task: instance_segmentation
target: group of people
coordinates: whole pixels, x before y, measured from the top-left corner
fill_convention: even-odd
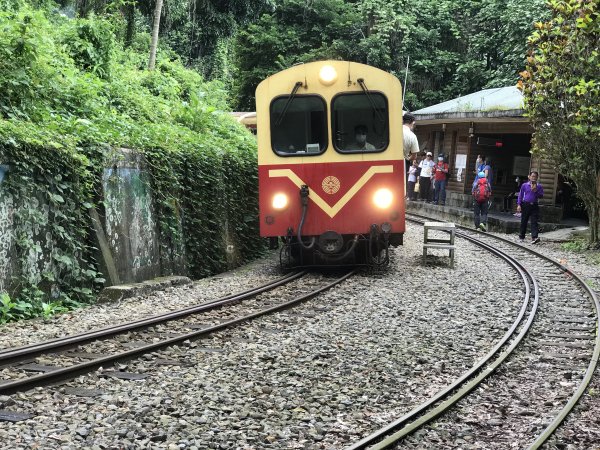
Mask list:
[[[418,141],[413,131],[416,122],[415,118],[412,114],[406,113],[403,117],[404,144],[405,158],[411,164],[408,165],[407,196],[408,200],[416,200],[416,194],[419,193],[420,199],[429,203],[445,205],[446,197],[446,187],[450,172],[449,168],[449,164],[445,161],[444,154],[440,153],[437,158],[437,161],[433,161],[433,156],[432,152],[427,152],[424,159],[420,161],[418,159],[419,150]]]
[[[518,185],[518,191],[511,193],[504,198],[503,211],[510,210],[511,202],[512,198],[517,198],[517,215],[520,215],[519,241],[524,243],[528,223],[531,222],[531,243],[536,244],[540,241],[539,236],[539,199],[544,197],[544,193],[542,185],[537,182],[539,173],[536,171],[531,171],[528,177],[528,181],[521,184],[519,177],[515,180]],[[487,231],[487,217],[489,205],[489,200],[491,197],[491,184],[484,171],[478,171],[472,190],[474,201],[474,214],[475,228],[483,231]]]
[[[405,113],[403,117],[404,149],[407,166],[407,199],[416,201],[418,192],[421,200],[438,204],[445,205],[446,197],[446,188],[449,175],[449,166],[440,152],[436,162],[434,162],[432,152],[427,152],[424,159],[419,162],[418,157],[420,151],[417,138],[413,131],[416,123],[415,117],[409,113]],[[515,189],[503,199],[503,212],[511,211],[512,199],[517,199],[517,215],[521,218],[519,234],[520,241],[524,243],[528,222],[531,221],[531,244],[538,244],[539,199],[543,197],[543,187],[537,181],[539,174],[535,171],[531,171],[527,182],[521,183],[520,177],[515,179]],[[492,193],[493,173],[490,159],[479,154],[475,166],[475,177],[472,187],[474,218],[475,228],[482,231],[487,231],[488,212],[491,202]]]
[[[449,175],[449,165],[445,160],[444,155],[440,153],[437,158],[436,162],[433,161],[433,153],[427,152],[424,159],[420,161],[415,157],[408,169],[408,177],[407,198],[410,200],[417,200],[417,192],[421,200],[430,203],[445,205],[446,197],[446,188]]]

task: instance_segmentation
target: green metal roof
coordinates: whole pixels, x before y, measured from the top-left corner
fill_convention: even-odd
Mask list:
[[[511,87],[494,88],[482,90],[468,95],[434,105],[412,112],[419,119],[429,118],[431,119],[435,118],[440,119],[445,117],[452,118],[494,117],[505,116],[519,117],[524,114],[523,95],[516,87],[510,86]]]

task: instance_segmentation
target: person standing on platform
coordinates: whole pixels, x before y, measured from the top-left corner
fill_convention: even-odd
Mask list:
[[[407,193],[407,198],[412,201],[416,200],[415,186],[417,181],[418,171],[419,171],[418,166],[418,160],[413,160],[408,172]]]
[[[529,177],[529,182],[522,184],[517,201],[517,212],[521,214],[521,218],[519,238],[521,242],[524,242],[528,221],[531,220],[531,243],[536,245],[539,241],[538,233],[539,229],[538,223],[539,219],[539,205],[538,200],[543,197],[543,188],[541,184],[537,183],[538,175],[538,171],[531,171]]]
[[[483,172],[484,174],[491,187],[492,183],[493,175],[491,165],[491,158],[486,156],[478,155],[476,164],[475,177],[473,184],[473,188],[477,182],[479,178],[478,173]]]
[[[418,140],[414,132],[416,121],[415,116],[409,113],[404,113],[403,118],[403,147],[405,160],[407,161],[407,167],[409,167],[408,162],[416,160],[419,152],[419,147]]]
[[[476,183],[472,189],[474,212],[474,220],[475,228],[482,231],[487,231],[487,220],[489,205],[489,200],[491,196],[491,187],[484,172],[479,172]]]
[[[449,164],[444,161],[444,156],[441,152],[438,156],[438,161],[434,167],[434,204],[438,204],[445,205],[446,195],[446,190],[447,178],[449,171]]]
[[[420,198],[428,203],[430,202],[430,194],[432,181],[433,169],[435,164],[432,160],[432,155],[431,151],[426,153],[426,158],[420,162],[418,166],[421,170],[419,178],[420,194]]]

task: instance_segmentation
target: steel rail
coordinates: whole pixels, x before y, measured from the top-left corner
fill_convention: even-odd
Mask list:
[[[519,262],[497,249],[466,235],[460,235],[464,238],[500,257],[509,263],[520,274],[525,286],[525,292],[521,309],[511,327],[492,349],[466,372],[444,389],[400,418],[346,448],[346,450],[355,450],[367,448],[376,449],[386,448],[443,413],[473,389],[495,370],[512,352],[521,341],[532,325],[539,303],[539,288],[531,273]],[[483,369],[515,333],[522,321],[529,304],[532,284],[534,289],[534,300],[527,320],[522,330],[509,347],[493,362]],[[427,412],[432,406],[448,397],[448,399],[433,409]],[[418,221],[406,218],[407,220],[422,223]],[[393,432],[401,427],[399,431]],[[412,423],[407,423],[414,419]]]
[[[356,273],[358,268],[347,273],[326,285],[288,301],[226,322],[180,336],[166,339],[160,342],[150,344],[123,352],[49,372],[8,383],[0,384],[0,395],[8,395],[40,386],[52,384],[61,381],[71,379],[78,375],[87,373],[108,363],[113,363],[130,359],[146,353],[154,351],[192,339],[231,327],[244,322],[288,308],[308,300],[329,289],[339,284]]]
[[[505,243],[519,248],[551,263],[577,280],[580,285],[589,296],[596,313],[596,329],[594,347],[592,355],[584,376],[577,389],[554,419],[535,439],[528,449],[534,450],[540,448],[552,435],[573,409],[589,385],[598,365],[600,357],[600,300],[596,294],[580,276],[567,267],[547,256],[530,248],[503,237],[495,235],[487,234],[485,235]],[[411,213],[411,215],[425,219],[437,221],[428,217]],[[466,226],[456,225],[459,228],[470,230]]]
[[[276,280],[248,290],[175,311],[141,319],[126,323],[95,330],[91,330],[80,334],[67,336],[43,342],[15,348],[11,348],[0,351],[0,367],[10,365],[23,359],[38,356],[44,353],[77,345],[146,327],[166,322],[202,312],[249,298],[287,283],[305,275],[308,271],[300,271],[281,277]]]
[[[567,273],[577,279],[579,283],[583,286],[590,296],[596,312],[596,336],[594,349],[590,363],[583,378],[576,391],[552,422],[548,426],[535,440],[528,448],[532,450],[540,448],[556,430],[573,409],[589,385],[598,364],[600,353],[600,336],[598,326],[598,318],[600,311],[600,303],[597,295],[585,282],[582,278],[560,263],[554,262],[558,266]]]

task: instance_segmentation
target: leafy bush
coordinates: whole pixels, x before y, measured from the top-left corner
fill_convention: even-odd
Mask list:
[[[14,220],[15,248],[18,258],[17,279],[10,281],[16,304],[30,304],[26,313],[11,306],[3,316],[10,320],[30,314],[43,315],[92,301],[103,280],[97,269],[89,239],[90,223],[86,209],[101,200],[101,178],[107,154],[112,148],[127,147],[141,151],[147,159],[159,227],[161,256],[166,261],[185,260],[190,274],[201,277],[222,270],[231,264],[226,251],[228,243],[235,242],[237,261],[245,261],[259,254],[264,246],[258,235],[256,145],[253,137],[226,113],[226,97],[220,83],[205,83],[200,76],[163,52],[153,72],[145,70],[146,55],[123,49],[113,33],[114,24],[98,18],[68,19],[47,8],[46,12],[23,5],[0,12],[0,125],[0,162],[11,168],[1,187],[13,197],[17,212]],[[31,271],[33,260],[46,262]]]
[[[575,239],[561,244],[562,249],[573,252],[582,252],[588,249],[589,245],[587,241],[583,239]]]
[[[97,20],[93,16],[85,21],[77,21],[70,23],[71,26],[64,32],[62,42],[66,47],[76,66],[81,70],[93,73],[97,75],[101,78],[108,78],[111,73],[111,66],[113,54],[114,40],[110,24],[105,21]]]

